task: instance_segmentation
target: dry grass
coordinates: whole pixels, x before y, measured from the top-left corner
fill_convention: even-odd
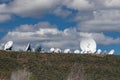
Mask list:
[[[32,74],[29,80],[120,80],[120,56],[113,56],[115,55],[107,56],[87,55],[69,54],[42,54],[30,53],[16,52],[12,52],[0,51],[0,78],[3,79],[10,79],[12,73],[16,71],[18,71],[24,69],[31,73]]]

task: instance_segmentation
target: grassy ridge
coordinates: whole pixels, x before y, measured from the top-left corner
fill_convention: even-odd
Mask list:
[[[24,69],[32,73],[30,80],[120,80],[120,56],[112,56],[114,55],[109,56],[105,56],[103,57],[95,55],[87,55],[69,54],[42,54],[28,53],[16,52],[12,52],[0,51],[0,76],[1,80],[2,78],[6,79],[10,79],[11,74],[12,72],[17,70]]]

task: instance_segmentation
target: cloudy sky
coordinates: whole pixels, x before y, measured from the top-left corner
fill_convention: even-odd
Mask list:
[[[81,38],[86,37],[94,38],[97,43],[97,49],[100,48],[100,49],[110,51],[111,49],[115,49],[117,55],[118,54],[120,53],[120,0],[0,0],[0,41],[1,45],[5,43],[10,40],[14,40],[14,48],[15,50],[20,49],[24,49],[29,42],[32,43],[33,48],[36,44],[41,44],[44,48],[49,49],[52,47],[57,47],[62,49],[66,48],[75,49],[80,49],[79,45]]]

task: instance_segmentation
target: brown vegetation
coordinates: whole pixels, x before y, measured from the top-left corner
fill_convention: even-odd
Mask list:
[[[0,51],[0,79],[4,79],[6,80],[11,78],[12,73],[21,70],[25,70],[31,73],[29,80],[119,80],[120,78],[120,56],[110,55],[112,56],[105,55],[107,56],[102,57],[94,55],[90,55],[74,54],[50,54],[48,53],[44,54],[19,52],[12,52]]]

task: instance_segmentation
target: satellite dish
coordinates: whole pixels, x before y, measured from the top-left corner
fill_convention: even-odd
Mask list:
[[[85,52],[86,53],[90,53],[88,52],[95,53],[96,51],[96,44],[95,40],[94,40],[90,38],[85,38],[80,42],[80,46],[81,50]]]
[[[31,50],[31,46],[29,42],[25,50],[26,51],[30,51],[31,53],[32,48]]]
[[[37,44],[35,48],[35,52],[42,52],[42,48],[40,44]]]
[[[58,48],[54,50],[54,53],[61,53],[62,51],[62,50]]]
[[[51,48],[50,51],[52,53],[54,53],[55,49],[56,48]]]
[[[85,52],[83,51],[79,52],[82,54]]]
[[[66,49],[65,48],[64,53],[71,53],[71,50],[70,49]]]
[[[113,55],[115,51],[113,48],[108,54],[111,55]]]
[[[9,41],[5,44],[4,49],[5,50],[12,50],[13,45],[13,41]]]
[[[85,51],[82,53],[86,54],[89,52]]]
[[[76,54],[80,54],[80,50],[75,50],[74,53]]]
[[[107,50],[104,50],[103,54],[107,54],[108,53]]]
[[[96,54],[101,54],[102,52],[102,50],[100,49],[98,49]]]

